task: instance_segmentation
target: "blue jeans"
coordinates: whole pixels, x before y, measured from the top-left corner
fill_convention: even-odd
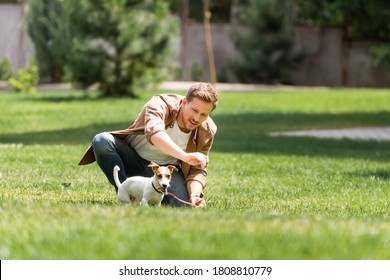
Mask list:
[[[95,157],[97,163],[108,179],[110,183],[114,186],[117,191],[113,176],[113,169],[116,164],[120,167],[119,175],[119,179],[122,183],[127,177],[136,176],[152,177],[154,175],[152,169],[148,166],[150,162],[140,157],[134,149],[130,145],[123,141],[106,132],[104,132],[96,135],[93,139],[92,144]],[[189,195],[186,186],[184,176],[180,168],[177,165],[179,172],[174,171],[172,174],[172,178],[168,191],[170,192],[182,200],[189,201]],[[187,205],[177,200],[171,196],[165,195],[162,202],[163,205],[167,205],[179,207]]]

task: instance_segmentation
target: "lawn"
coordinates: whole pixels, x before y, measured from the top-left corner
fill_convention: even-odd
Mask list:
[[[77,164],[95,133],[125,128],[130,125],[143,105],[156,91],[144,92],[139,99],[118,98],[102,99],[93,92],[86,93],[78,91],[41,92],[33,96],[0,91],[0,259],[147,259],[180,259],[189,260],[230,259],[235,260],[258,259],[374,259],[390,259],[390,142],[320,139],[305,137],[269,136],[269,132],[278,131],[336,128],[389,126],[390,112],[390,90],[330,89],[320,90],[250,92],[220,92],[220,105],[212,115],[218,126],[218,131],[210,157],[208,185],[204,192],[207,203],[206,209],[144,208],[118,205],[114,191],[96,164],[81,167]]]

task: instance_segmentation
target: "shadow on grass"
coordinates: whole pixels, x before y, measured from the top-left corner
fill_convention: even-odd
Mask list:
[[[1,135],[0,139],[0,143],[18,143],[26,145],[32,145],[36,144],[47,145],[53,145],[57,144],[72,145],[85,144],[89,143],[96,134],[100,132],[106,131],[110,131],[122,129],[129,127],[131,123],[127,122],[118,122],[120,123],[95,124],[90,126],[75,128],[57,130],[34,132],[30,132],[23,134],[9,134]]]
[[[64,91],[63,94],[58,91],[54,92],[52,91],[42,92],[37,96],[26,96],[23,100],[37,103],[46,102],[50,103],[73,102],[87,102],[100,101],[104,98],[98,92],[94,91],[73,90],[75,91]]]
[[[219,143],[221,136],[220,134],[213,147],[213,151],[223,152],[246,153],[256,153],[268,155],[283,155],[306,156],[316,156],[338,158],[356,158],[377,160],[386,161],[390,161],[390,142],[368,141],[358,141],[347,139],[320,139],[308,137],[273,137],[265,135],[259,137],[255,139],[245,140],[242,138],[238,141],[234,142],[224,139]]]
[[[344,139],[321,139],[305,137],[268,136],[269,131],[294,130],[366,126],[381,126],[388,125],[387,121],[390,117],[390,112],[380,112],[378,113],[318,114],[311,114],[291,113],[287,114],[275,113],[242,114],[234,115],[216,115],[212,117],[218,126],[218,130],[212,151],[230,153],[251,153],[281,155],[318,156],[344,158],[357,158],[390,161],[390,141],[359,141]],[[68,145],[89,144],[95,134],[104,131],[109,131],[127,128],[132,122],[118,122],[116,123],[96,124],[89,126],[53,131],[32,132],[24,134],[8,134],[0,135],[0,143],[21,143],[26,145],[39,144],[46,145],[61,144]]]
[[[50,103],[71,102],[89,102],[87,103],[96,102],[101,102],[102,100],[106,101],[110,99],[136,100],[142,99],[142,95],[133,97],[125,96],[110,96],[112,97],[103,96],[100,92],[96,91],[91,91],[75,90],[73,91],[64,91],[64,95],[58,92],[53,93],[52,91],[48,91],[46,94],[41,92],[40,96],[35,96],[27,97],[24,99],[33,102],[46,102]],[[151,94],[146,93],[145,96],[149,96]]]
[[[388,119],[390,119],[390,112],[384,111],[385,112],[365,113],[358,112],[339,114],[312,114],[290,113],[283,114],[279,113],[242,114],[234,115],[219,115],[213,116],[214,121],[218,124],[218,130],[212,151],[238,153],[253,153],[281,155],[314,156],[318,156],[344,158],[355,158],[385,160],[390,160],[390,141],[379,141],[371,140],[367,141],[346,139],[322,139],[310,137],[302,137],[268,136],[268,132],[277,131],[355,127],[388,126]]]
[[[375,171],[367,171],[359,173],[353,173],[350,175],[357,176],[367,178],[378,179],[384,181],[386,181],[390,180],[390,171],[388,170],[377,170]]]

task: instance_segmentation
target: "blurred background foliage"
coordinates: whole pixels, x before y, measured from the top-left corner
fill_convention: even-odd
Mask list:
[[[26,3],[27,16],[26,23],[28,32],[34,43],[41,82],[71,82],[81,88],[88,88],[92,85],[97,85],[104,96],[123,95],[134,97],[140,89],[163,80],[179,71],[172,61],[179,33],[179,22],[203,22],[203,6],[205,1],[185,0],[104,0],[100,1],[84,0],[0,0],[0,3]],[[297,51],[295,47],[293,26],[316,26],[320,28],[334,27],[342,30],[342,47],[345,54],[349,51],[352,41],[361,40],[368,40],[374,44],[371,50],[373,67],[390,67],[390,1],[378,0],[266,0],[262,1],[244,0],[209,0],[211,23],[223,23],[231,26],[231,36],[236,48],[241,53],[241,59],[229,65],[234,71],[238,79],[244,82],[289,83],[289,75],[305,58],[305,51]],[[241,27],[246,28],[247,32],[239,32]]]
[[[250,0],[243,4],[237,5],[237,20],[238,24],[234,24],[230,34],[236,48],[241,53],[241,58],[231,62],[231,67],[239,81],[246,83],[262,83],[273,84],[277,83],[290,84],[293,82],[290,80],[291,72],[303,62],[305,58],[305,51],[295,49],[293,25],[291,16],[292,2],[289,0],[264,0],[260,1],[254,0]],[[246,32],[239,28],[242,25],[247,27]]]
[[[28,31],[35,45],[37,58],[41,70],[41,74],[48,77],[51,82],[59,82],[69,80],[81,88],[87,88],[96,83],[104,96],[124,95],[134,97],[143,86],[161,81],[166,77],[173,53],[173,45],[176,36],[177,24],[174,18],[169,16],[171,12],[166,2],[161,0],[155,1],[119,0],[115,1],[69,0],[29,0],[28,5],[28,11],[27,15]]]

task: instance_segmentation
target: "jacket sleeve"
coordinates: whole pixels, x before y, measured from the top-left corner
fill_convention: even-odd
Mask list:
[[[197,181],[203,186],[203,190],[206,187],[207,179],[206,180],[207,174],[207,168],[203,168],[203,169],[199,166],[190,166],[189,169],[188,174],[185,180],[186,185],[192,181]],[[211,139],[199,152],[204,153],[202,154],[208,155],[212,145],[213,141],[213,139]]]
[[[169,109],[167,103],[159,96],[154,96],[150,101],[146,103],[140,115],[144,117],[144,127],[146,138],[150,144],[154,144],[149,140],[154,134],[160,131],[165,131],[165,124],[166,120],[169,116]]]
[[[206,129],[199,129],[199,135],[197,135],[196,151],[204,154],[208,156],[214,140],[214,136],[217,130],[216,126],[211,119],[206,124]],[[184,174],[185,178],[186,185],[192,181],[197,181],[205,188],[206,186],[207,168],[203,168],[203,169],[199,166],[188,166],[184,168],[182,167],[183,172],[188,173]]]

